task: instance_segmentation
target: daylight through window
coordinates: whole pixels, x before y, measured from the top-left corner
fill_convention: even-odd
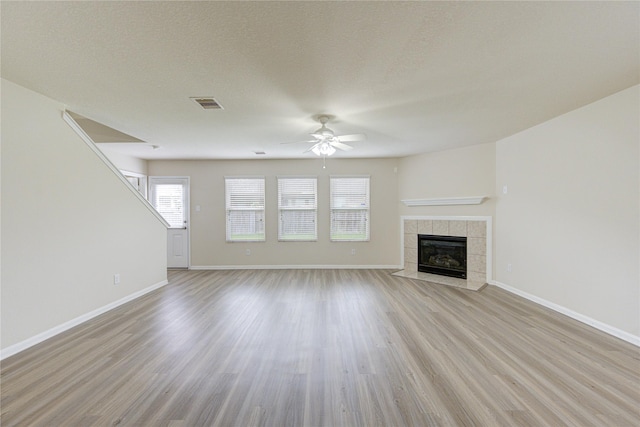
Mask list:
[[[330,206],[331,214],[330,237],[331,241],[366,241],[370,240],[370,227],[369,223],[370,209],[370,180],[369,176],[332,176],[330,179]]]
[[[265,241],[265,181],[264,177],[225,177],[226,221],[226,240],[230,242],[245,241]]]
[[[279,215],[278,240],[283,241],[317,241],[317,177],[278,177],[278,203]]]

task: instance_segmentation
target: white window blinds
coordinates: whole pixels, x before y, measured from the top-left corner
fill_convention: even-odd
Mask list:
[[[332,176],[330,179],[330,209],[331,213],[330,224],[330,241],[368,241],[370,238],[370,228],[369,224],[370,208],[370,180],[369,176],[356,176],[342,177]]]
[[[279,217],[278,240],[283,241],[317,241],[317,177],[278,177],[278,201]]]
[[[226,221],[226,240],[230,242],[241,241],[265,241],[265,181],[264,177],[225,177]]]
[[[155,184],[152,189],[153,198],[151,202],[158,212],[169,224],[170,228],[181,228],[185,227],[184,203],[183,185],[179,184]]]

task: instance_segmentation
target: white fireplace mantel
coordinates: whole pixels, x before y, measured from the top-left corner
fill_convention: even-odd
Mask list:
[[[400,200],[407,206],[431,206],[454,205],[474,205],[481,204],[484,200],[488,198],[487,196],[472,196],[468,197],[457,197],[441,198],[419,199],[408,199]]]

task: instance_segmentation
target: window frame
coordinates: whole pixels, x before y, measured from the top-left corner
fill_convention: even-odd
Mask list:
[[[187,176],[151,176],[148,180],[149,191],[148,194],[148,201],[154,208],[167,224],[167,229],[186,229],[189,221],[189,192],[190,178]],[[180,203],[181,205],[180,219],[174,218],[165,218],[164,210],[157,200],[159,187],[165,187],[167,186],[176,186],[181,187]]]
[[[371,240],[370,224],[371,212],[371,175],[330,175],[329,184],[330,218],[329,236],[331,242],[367,242]],[[360,193],[350,195],[353,197],[364,197],[364,203],[361,207],[351,206],[336,206],[337,202],[337,198],[335,193],[334,182],[338,182],[342,180],[346,181],[351,179],[366,180],[366,186],[364,194]],[[356,212],[360,211],[363,216],[364,225],[364,232],[362,237],[357,237],[352,233],[336,233],[336,218],[338,213]]]
[[[313,242],[318,241],[318,176],[299,176],[277,176],[278,218],[278,241],[283,242]],[[305,206],[283,206],[283,197],[281,182],[297,180],[313,181],[313,204],[311,207]],[[291,233],[284,235],[283,230],[285,227],[285,212],[297,212],[313,212],[313,232],[311,235],[308,233]],[[298,199],[304,201],[309,199],[307,197]]]
[[[120,171],[126,180],[146,199],[148,196],[148,176],[140,173],[125,170],[120,170]],[[135,183],[133,182],[134,178],[136,181]]]
[[[224,176],[224,183],[225,205],[225,236],[226,242],[233,243],[262,242],[266,242],[266,181],[264,176]],[[250,206],[233,208],[231,205],[232,194],[229,193],[229,183],[242,180],[252,180],[261,181],[261,194],[258,198],[258,202],[261,196],[262,204],[255,207]],[[248,212],[261,213],[255,221],[262,223],[262,232],[252,233],[248,230],[244,235],[249,236],[246,238],[234,238],[234,235],[239,235],[242,233],[231,233],[234,224],[230,223],[233,216],[231,212]],[[252,222],[247,222],[248,226]]]

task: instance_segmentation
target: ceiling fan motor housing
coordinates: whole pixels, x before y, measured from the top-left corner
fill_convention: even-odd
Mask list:
[[[320,139],[326,139],[334,137],[334,132],[330,129],[326,127],[326,124],[329,120],[329,116],[323,116],[325,115],[317,117],[319,122],[320,122],[322,126],[311,134],[312,135]]]
[[[322,127],[314,132],[313,135],[321,137],[327,139],[325,138],[330,138],[334,136],[334,132],[323,125]]]

